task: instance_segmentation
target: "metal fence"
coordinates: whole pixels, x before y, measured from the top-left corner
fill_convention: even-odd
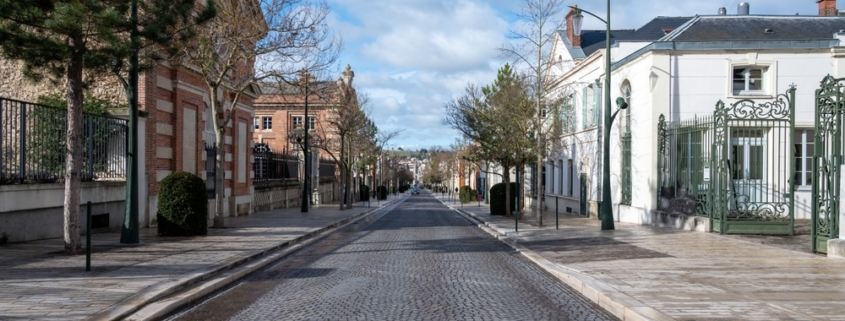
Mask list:
[[[336,179],[337,173],[336,175],[337,166],[335,162],[330,160],[321,160],[319,166],[319,176],[321,181],[328,180],[332,180]]]
[[[204,149],[206,153],[205,169],[206,173],[206,188],[208,196],[208,199],[215,199],[216,197],[215,193],[216,189],[216,164],[217,150],[216,146],[212,143],[213,144],[206,144]]]
[[[712,132],[713,120],[712,116],[697,117],[685,120],[666,123],[663,115],[660,116],[659,133],[660,162],[659,171],[659,197],[669,200],[679,199],[694,203],[692,214],[700,216],[707,216],[706,206],[707,202],[707,194],[710,188],[710,170],[711,164]]]
[[[253,181],[254,185],[266,184],[271,182],[294,181],[298,180],[299,164],[299,160],[296,156],[279,153],[267,152],[254,152],[255,160],[253,164],[254,177]]]
[[[64,181],[66,150],[67,110],[48,106],[4,98],[0,98],[0,184],[50,183]],[[83,164],[81,176],[83,181],[125,179],[125,172],[128,131],[128,121],[124,119],[84,113],[82,125],[83,137]]]

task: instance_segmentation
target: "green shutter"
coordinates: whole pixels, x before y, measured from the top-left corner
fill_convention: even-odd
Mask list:
[[[582,93],[582,128],[586,128],[588,125],[587,111],[588,105],[587,99],[588,95],[587,93],[588,91],[588,87],[584,87]]]

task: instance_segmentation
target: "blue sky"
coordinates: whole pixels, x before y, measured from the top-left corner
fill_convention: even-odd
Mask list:
[[[345,46],[339,62],[343,66],[349,64],[355,72],[354,84],[358,90],[371,96],[371,117],[379,128],[384,130],[403,129],[403,133],[391,142],[392,146],[407,149],[427,148],[434,146],[448,147],[459,134],[441,123],[445,103],[460,94],[468,83],[484,85],[492,81],[496,71],[505,61],[498,58],[496,48],[508,42],[507,33],[521,25],[513,13],[521,10],[521,0],[326,0],[332,11],[328,24],[344,39]],[[740,1],[632,0],[612,0],[611,5],[612,29],[635,29],[657,16],[687,16],[716,14],[719,7],[726,7],[729,14],[734,14]],[[790,15],[814,15],[818,13],[818,7],[815,0],[762,0],[749,2],[751,14]],[[604,17],[606,10],[606,0],[582,1],[570,0],[565,4],[578,6]],[[588,16],[584,21],[584,29],[604,29],[604,24]]]

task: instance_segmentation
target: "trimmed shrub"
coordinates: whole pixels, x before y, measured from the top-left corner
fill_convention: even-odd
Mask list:
[[[168,175],[161,183],[158,199],[158,210],[157,214],[158,228],[158,234],[164,236],[190,236],[207,234],[208,198],[204,181],[194,174],[180,171]]]
[[[360,185],[360,193],[359,200],[362,201],[368,201],[369,199],[370,193],[370,189],[368,185]]]
[[[476,192],[468,186],[462,186],[459,192],[459,196],[461,203],[468,203],[472,201],[476,200]]]
[[[382,185],[377,187],[377,196],[378,200],[386,200],[388,195],[388,191],[387,187]]]
[[[410,189],[411,187],[412,186],[405,184],[407,185],[400,185],[399,187],[399,191],[400,193],[404,193]]]
[[[489,196],[490,200],[490,207],[491,215],[506,215],[505,199],[506,195],[505,190],[505,183],[498,183],[491,187]],[[514,209],[516,208],[517,192],[517,182],[511,182],[510,184],[511,202],[510,206]]]

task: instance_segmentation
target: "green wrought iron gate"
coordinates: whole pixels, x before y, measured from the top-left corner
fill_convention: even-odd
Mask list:
[[[792,178],[794,171],[794,103],[795,87],[778,96],[774,100],[760,103],[747,99],[738,101],[728,106],[719,100],[714,115],[711,184],[712,191],[710,207],[711,230],[724,234],[753,234],[792,235],[794,227],[794,182]]]
[[[828,75],[821,81],[821,86],[815,93],[815,128],[812,182],[812,205],[811,249],[815,252],[827,253],[827,239],[839,238],[840,174],[840,167],[843,163],[843,115],[845,108],[845,78],[836,79]]]

